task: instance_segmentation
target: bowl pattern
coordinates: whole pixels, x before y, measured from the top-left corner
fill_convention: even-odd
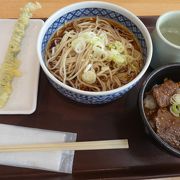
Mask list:
[[[72,93],[72,91],[70,91],[60,86],[49,78],[48,78],[51,83],[60,93],[69,98],[75,101],[87,104],[98,104],[107,103],[117,99],[122,96],[127,92],[134,86],[135,86],[136,83],[131,86],[130,86],[123,91],[117,92],[113,94],[104,96],[105,95],[94,96],[90,96],[89,94],[89,96],[76,93]]]
[[[143,58],[146,59],[147,57],[147,48],[145,40],[142,33],[141,32],[135,24],[129,19],[123,15],[114,11],[108,9],[98,8],[81,8],[83,9],[78,9],[67,13],[55,20],[50,26],[47,30],[43,38],[41,46],[41,54],[44,60],[44,55],[45,49],[49,39],[50,39],[54,32],[65,23],[77,18],[91,16],[99,16],[115,20],[115,21],[120,23],[125,26],[134,33],[140,44],[143,54]],[[94,95],[75,92],[67,89],[52,80],[52,79],[48,78],[52,85],[61,93],[67,97],[76,101],[87,104],[101,104],[109,102],[118,98],[122,96],[134,86],[135,86],[138,81],[136,81],[132,84],[123,89],[123,88],[119,91],[115,91],[115,92],[104,95]]]

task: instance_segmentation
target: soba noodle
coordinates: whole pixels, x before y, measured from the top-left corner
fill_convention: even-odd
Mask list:
[[[48,43],[45,54],[46,64],[49,70],[57,79],[66,84],[75,88],[87,91],[108,91],[117,88],[126,84],[135,78],[142,68],[143,62],[140,48],[133,34],[124,27],[110,20],[98,17],[93,17],[91,18],[81,18],[68,23],[56,31]]]

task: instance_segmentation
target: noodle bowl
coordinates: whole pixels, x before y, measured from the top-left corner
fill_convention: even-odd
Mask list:
[[[63,95],[78,102],[89,104],[101,104],[110,102],[122,96],[132,88],[140,79],[146,71],[150,63],[152,55],[152,44],[150,35],[147,29],[138,17],[129,11],[119,6],[109,3],[97,1],[84,1],[86,2],[75,3],[60,9],[48,18],[41,30],[38,37],[37,46],[37,50],[40,63],[42,69],[47,76],[51,84]]]
[[[66,24],[55,32],[50,39],[47,45],[45,55],[46,64],[51,73],[62,82],[74,88],[87,91],[108,91],[122,86],[134,79],[141,70],[143,66],[143,62],[141,49],[135,36],[125,27],[114,21],[96,16],[98,17],[89,17],[76,19]]]

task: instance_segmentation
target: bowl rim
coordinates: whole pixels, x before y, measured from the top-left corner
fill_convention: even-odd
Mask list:
[[[173,63],[171,64],[165,65],[158,68],[152,71],[144,81],[142,85],[142,88],[139,93],[139,100],[138,104],[141,117],[142,120],[146,128],[148,128],[148,131],[150,131],[150,135],[162,146],[171,153],[172,153],[177,156],[180,157],[180,150],[178,150],[170,145],[161,138],[157,134],[152,127],[145,114],[143,103],[144,96],[145,90],[150,80],[152,80],[159,72],[164,71],[170,68],[177,67],[179,67],[180,69],[180,63]]]
[[[146,27],[140,19],[134,14],[128,10],[118,5],[111,3],[100,1],[87,1],[83,2],[80,2],[71,4],[60,9],[53,13],[47,20],[44,24],[39,33],[37,43],[37,52],[39,61],[42,68],[45,73],[50,79],[61,87],[78,94],[86,95],[91,96],[101,96],[114,94],[133,86],[144,74],[149,66],[151,61],[153,48],[152,47],[152,42],[149,31],[148,31]],[[135,25],[136,25],[143,35],[146,43],[147,49],[147,56],[145,60],[143,61],[145,62],[143,67],[140,72],[133,80],[126,84],[122,86],[112,90],[96,92],[88,91],[77,89],[65,84],[53,76],[46,66],[43,59],[41,55],[41,44],[45,34],[50,25],[57,19],[57,16],[59,19],[59,14],[64,14],[71,11],[78,9],[79,8],[102,8],[109,9],[118,13],[119,13],[119,11],[125,16],[131,20],[132,20]]]

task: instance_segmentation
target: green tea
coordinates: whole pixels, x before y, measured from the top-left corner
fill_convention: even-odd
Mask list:
[[[178,25],[173,25],[173,27],[167,26],[162,26],[160,29],[160,30],[162,34],[167,40],[176,45],[180,46],[180,26]]]

